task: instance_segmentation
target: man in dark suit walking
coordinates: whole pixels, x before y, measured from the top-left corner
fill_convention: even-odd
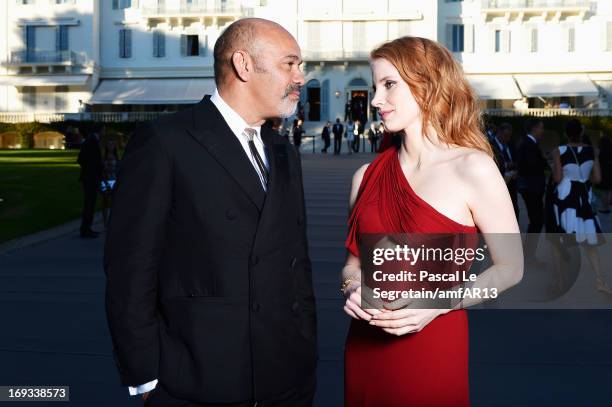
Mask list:
[[[80,166],[80,181],[82,182],[84,195],[81,226],[80,227],[80,236],[83,238],[94,238],[98,236],[97,232],[93,231],[91,227],[93,222],[97,195],[102,180],[103,166],[102,156],[100,146],[100,138],[103,133],[103,126],[97,126],[82,144],[80,150],[77,161]]]
[[[274,133],[263,121],[277,117],[288,117],[294,114],[304,80],[298,43],[282,26],[267,20],[250,18],[232,23],[218,39],[214,47],[216,92],[191,108],[157,120],[138,129],[128,144],[117,183],[104,260],[107,278],[106,307],[115,356],[122,384],[130,387],[130,394],[142,394],[148,406],[311,406],[315,388],[316,346],[316,315],[306,234],[306,219],[300,162],[294,148],[282,137]]]
[[[332,132],[334,136],[334,155],[336,155],[340,154],[342,142],[342,138],[344,130],[343,126],[340,122],[340,118],[337,118],[335,123],[332,128]]]
[[[527,120],[525,128],[527,133],[518,149],[518,178],[517,187],[525,202],[529,219],[529,223],[527,231],[528,235],[525,244],[525,259],[528,261],[537,262],[535,258],[535,252],[537,247],[537,243],[544,221],[544,202],[543,202],[545,187],[545,171],[548,165],[540,148],[539,143],[543,135],[544,126],[542,120],[535,118],[531,118]]]
[[[519,215],[517,183],[517,174],[515,158],[517,154],[512,143],[512,125],[506,122],[500,125],[498,130],[489,141],[495,156],[495,159],[501,174],[504,178],[512,201],[517,219]]]

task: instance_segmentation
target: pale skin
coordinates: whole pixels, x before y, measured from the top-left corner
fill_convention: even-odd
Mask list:
[[[371,62],[375,92],[372,104],[379,112],[386,130],[393,132],[403,131],[402,145],[399,151],[399,159],[403,173],[414,192],[439,212],[454,221],[467,226],[477,226],[482,234],[516,234],[517,238],[508,250],[508,238],[500,239],[494,235],[484,235],[494,264],[479,275],[473,287],[496,287],[500,292],[518,283],[522,279],[523,265],[519,229],[507,188],[492,158],[485,153],[475,149],[449,145],[440,141],[434,129],[430,126],[427,130],[428,138],[423,135],[419,107],[408,86],[391,63],[383,59],[376,59]],[[353,318],[366,321],[390,334],[399,336],[420,331],[438,316],[448,313],[452,309],[395,309],[397,304],[385,305],[385,309],[376,309],[361,303],[360,259],[349,252],[342,274],[343,281],[348,278],[353,280],[345,290],[345,312]],[[349,202],[350,208],[354,206],[359,187],[367,166],[365,165],[354,174]],[[463,301],[463,307],[473,305],[479,301],[475,299]]]
[[[250,24],[256,29],[252,44],[239,44],[231,56],[232,70],[218,86],[218,91],[223,100],[251,126],[260,126],[268,119],[290,116],[296,109],[299,100],[300,90],[304,83],[304,75],[301,69],[302,61],[300,49],[294,37],[281,26],[271,21],[254,18],[240,20],[244,24]],[[142,399],[146,402],[151,392],[142,393]]]

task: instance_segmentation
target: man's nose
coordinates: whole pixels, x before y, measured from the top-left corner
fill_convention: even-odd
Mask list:
[[[302,71],[298,71],[294,77],[293,79],[294,83],[301,85],[299,86],[304,86],[305,82],[305,76],[303,72]]]

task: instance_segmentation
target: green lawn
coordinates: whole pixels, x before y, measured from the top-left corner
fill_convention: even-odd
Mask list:
[[[8,240],[52,227],[80,217],[82,201],[82,192],[78,179],[80,167],[76,164],[77,150],[59,151],[47,150],[0,150],[0,218],[0,243]]]

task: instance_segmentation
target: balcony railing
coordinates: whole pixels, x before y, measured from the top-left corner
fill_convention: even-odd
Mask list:
[[[591,1],[587,0],[482,0],[482,9],[547,9],[570,8],[590,8]]]
[[[355,60],[368,60],[369,56],[369,51],[347,51],[343,50],[321,51],[316,51],[304,50],[302,54],[304,60],[309,61],[332,61]]]
[[[142,9],[142,15],[150,17],[153,16],[180,16],[199,15],[197,16],[206,15],[236,15],[240,16],[245,15],[250,15],[250,8],[233,5],[229,5],[225,7],[209,7],[197,4],[189,5],[185,4],[178,7],[166,6],[167,5],[147,6]]]
[[[172,112],[100,112],[66,113],[6,112],[0,112],[0,122],[9,123],[41,122],[45,123],[71,120],[80,121],[113,122],[135,122],[148,121]],[[528,109],[484,109],[483,112],[491,116],[527,116],[542,117],[565,116],[588,117],[604,116],[608,117],[612,116],[612,109],[601,109],[579,108],[574,109],[540,108],[532,108]]]
[[[10,64],[14,65],[23,64],[77,64],[78,59],[76,53],[72,51],[39,51],[21,50],[19,51],[12,51],[10,55]]]

